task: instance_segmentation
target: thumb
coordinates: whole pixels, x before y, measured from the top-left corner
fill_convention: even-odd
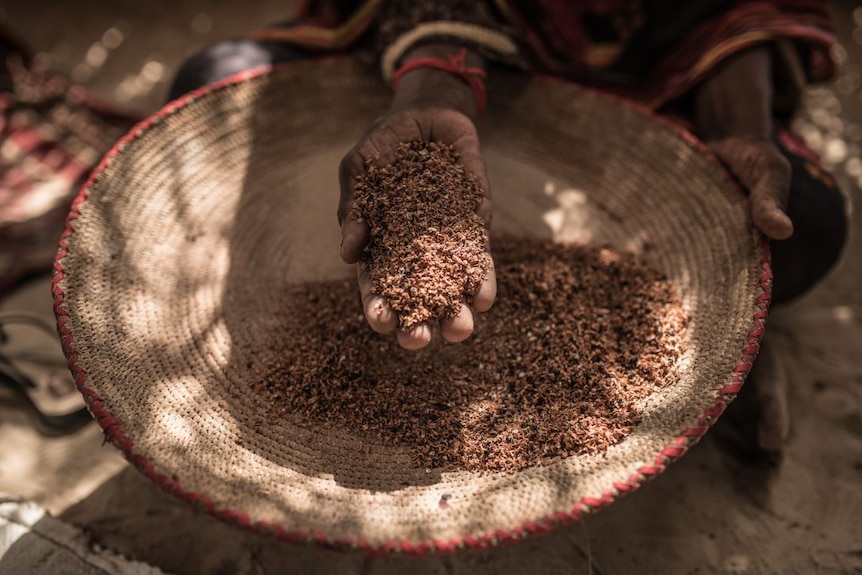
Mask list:
[[[338,220],[341,227],[341,257],[348,264],[356,263],[360,258],[364,249],[370,239],[370,231],[366,222],[353,218],[352,213],[354,198],[354,187],[358,177],[364,174],[365,166],[360,154],[353,150],[344,157],[339,167],[340,197],[338,212]]]

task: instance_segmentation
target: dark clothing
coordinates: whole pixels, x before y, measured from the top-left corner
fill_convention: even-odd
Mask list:
[[[294,25],[269,28],[256,35],[257,40],[274,40],[317,51],[343,50],[363,46],[372,48],[380,58],[383,75],[387,81],[408,49],[428,42],[467,45],[493,61],[560,76],[622,95],[657,110],[688,92],[716,67],[733,54],[756,45],[783,43],[780,54],[790,72],[782,76],[797,84],[827,79],[834,72],[828,49],[835,41],[828,5],[824,0],[484,0],[437,0],[428,3],[397,0],[311,1]]]
[[[845,242],[848,226],[844,199],[831,176],[821,168],[817,157],[789,132],[783,131],[776,136],[777,147],[791,163],[792,175],[788,214],[794,223],[795,234],[788,240],[771,242],[772,264],[774,277],[773,304],[785,303],[806,292],[830,270],[838,260]],[[223,78],[232,74],[261,65],[278,64],[309,57],[309,51],[301,51],[279,42],[259,42],[251,40],[236,40],[215,45],[193,57],[185,63],[175,81],[171,93],[175,97],[186,91]]]

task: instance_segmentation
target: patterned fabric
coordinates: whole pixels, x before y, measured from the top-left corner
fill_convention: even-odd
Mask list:
[[[467,47],[489,59],[527,69],[527,64],[515,40],[517,29],[505,24],[492,2],[479,2],[468,0],[448,0],[440,2],[411,2],[396,0],[320,0],[301,3],[295,20],[260,31],[252,37],[261,42],[281,41],[307,51],[332,52],[350,49],[355,52],[366,49],[374,53],[380,63],[383,78],[389,81],[402,56],[410,49],[423,44],[440,42]]]
[[[835,73],[828,51],[835,41],[829,6],[825,0],[620,0],[511,0],[410,2],[403,0],[326,0],[304,2],[296,24],[262,31],[257,38],[282,41],[319,50],[343,50],[349,47],[372,47],[382,59],[383,76],[387,78],[410,47],[425,43],[444,42],[469,47],[498,62],[564,77],[620,95],[657,109],[686,94],[712,70],[730,56],[751,46],[782,41],[793,48],[779,52],[788,68],[802,70],[800,81],[822,81]],[[500,36],[510,37],[510,45],[499,41]],[[319,13],[329,13],[329,20],[324,23]],[[424,28],[430,33],[416,33]]]
[[[0,29],[0,54],[3,58],[0,68],[0,295],[28,275],[49,270],[70,204],[80,185],[108,148],[133,125],[135,119],[112,111],[94,102],[88,94],[59,76],[35,69],[29,61],[25,50]]]
[[[586,0],[573,3],[560,0],[509,0],[510,16],[520,24],[538,66],[543,70],[589,83],[657,108],[689,91],[723,60],[743,49],[780,40],[793,40],[808,81],[827,79],[834,72],[828,51],[835,40],[826,1],[796,0],[701,0],[697,2],[629,0]]]

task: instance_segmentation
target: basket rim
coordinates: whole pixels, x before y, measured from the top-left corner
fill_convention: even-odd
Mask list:
[[[97,179],[129,144],[141,138],[158,123],[201,98],[229,87],[285,69],[349,59],[349,55],[335,55],[250,69],[196,89],[170,102],[137,124],[106,153],[81,188],[73,202],[62,233],[53,265],[52,289],[53,307],[62,348],[77,388],[84,397],[89,410],[103,431],[105,438],[139,471],[164,490],[217,518],[227,521],[254,533],[273,537],[293,544],[308,544],[322,548],[340,550],[361,550],[370,555],[382,556],[396,554],[421,556],[449,554],[464,549],[486,549],[548,532],[558,527],[576,522],[586,515],[598,511],[657,476],[701,439],[739,392],[760,348],[772,295],[772,275],[768,240],[757,232],[760,274],[758,278],[759,293],[754,300],[757,310],[751,317],[745,346],[733,372],[733,381],[720,389],[713,403],[699,415],[697,425],[685,429],[656,455],[652,464],[640,467],[625,481],[619,482],[592,496],[584,496],[567,511],[562,511],[506,529],[500,529],[475,536],[465,536],[442,540],[431,539],[419,541],[395,540],[376,545],[360,537],[332,537],[322,532],[310,530],[288,530],[276,523],[253,520],[247,513],[221,506],[204,494],[185,489],[178,480],[163,472],[144,455],[136,451],[133,439],[126,434],[120,421],[108,410],[99,394],[88,386],[88,374],[79,364],[74,337],[68,325],[70,318],[64,306],[65,295],[61,283],[65,276],[64,258],[69,254],[69,240],[74,233],[73,224]],[[726,171],[717,158],[695,135],[682,126],[644,106],[598,90],[577,85],[559,78],[543,74],[530,74],[531,80],[558,85],[558,89],[610,99],[661,124],[720,168],[734,188],[745,194],[737,181]]]

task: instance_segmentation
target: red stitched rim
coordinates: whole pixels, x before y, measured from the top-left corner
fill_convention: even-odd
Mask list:
[[[252,532],[293,543],[311,544],[322,548],[343,550],[360,549],[371,555],[403,554],[421,556],[449,553],[464,549],[484,549],[546,533],[557,527],[577,522],[581,517],[599,510],[658,475],[671,463],[679,458],[705,434],[740,390],[759,350],[772,293],[772,275],[768,242],[764,236],[759,236],[761,274],[758,279],[762,292],[754,299],[757,310],[753,315],[742,357],[734,369],[732,382],[720,389],[713,404],[699,416],[697,425],[685,429],[655,457],[652,465],[642,466],[625,481],[617,482],[599,494],[583,497],[569,511],[561,511],[507,530],[497,530],[477,536],[415,542],[403,540],[374,545],[361,538],[331,538],[323,533],[312,531],[289,531],[276,524],[253,520],[245,513],[219,506],[204,494],[186,490],[173,477],[161,472],[144,456],[135,452],[133,440],[125,434],[121,424],[105,407],[99,395],[87,387],[87,374],[79,365],[73,337],[67,325],[69,318],[63,306],[64,294],[59,285],[64,276],[63,258],[67,255],[72,226],[96,179],[127,144],[142,136],[152,125],[199,98],[238,83],[269,74],[283,67],[309,64],[304,62],[265,66],[237,74],[193,91],[171,102],[135,126],[113,146],[93,171],[73,202],[53,265],[52,294],[58,332],[70,371],[92,414],[104,431],[105,436],[135,467],[163,489],[215,517],[226,520]],[[744,193],[707,147],[690,132],[643,106],[551,77],[535,75],[538,80],[556,82],[568,89],[601,94],[662,123],[695,149],[706,155],[721,168],[740,193]],[[343,59],[344,55],[315,59],[315,63]]]

